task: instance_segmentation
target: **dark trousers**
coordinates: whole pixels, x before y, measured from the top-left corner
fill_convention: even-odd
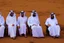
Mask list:
[[[46,26],[46,35],[50,36],[49,35],[49,33],[48,26]]]
[[[28,26],[27,30],[28,32],[26,33],[30,36],[32,36],[32,31],[31,26],[29,27],[28,25],[27,28]]]

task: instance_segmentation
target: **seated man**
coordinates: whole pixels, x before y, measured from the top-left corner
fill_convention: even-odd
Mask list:
[[[6,19],[6,23],[8,27],[8,35],[13,39],[17,38],[16,37],[16,15],[13,10],[11,10],[8,15]]]
[[[32,32],[32,36],[35,37],[44,37],[43,33],[42,28],[40,25],[40,24],[37,13],[35,12],[37,11],[32,11],[31,15],[28,19],[28,26],[31,27]]]
[[[46,20],[45,25],[48,26],[49,35],[53,37],[59,37],[60,35],[60,25],[59,27],[58,22],[54,13],[51,13],[50,17]]]
[[[18,18],[18,23],[19,33],[21,37],[23,33],[26,38],[26,29],[27,29],[26,25],[27,21],[27,17],[25,16],[25,12],[23,11],[21,11],[20,16]]]
[[[4,22],[5,24],[4,19],[2,15],[0,11],[0,38],[3,38],[4,36],[4,28],[5,30]]]

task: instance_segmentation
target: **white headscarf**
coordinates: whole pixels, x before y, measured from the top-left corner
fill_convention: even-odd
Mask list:
[[[10,15],[12,11],[13,13],[13,10],[11,10],[8,15],[6,19],[6,23],[7,25],[12,24],[12,23],[16,25],[16,14],[14,13],[15,14],[11,17]],[[10,23],[10,21],[11,21],[11,22]]]
[[[34,10],[33,9],[31,14],[32,18],[33,16],[34,11],[36,14],[37,19],[38,17],[38,13]]]
[[[36,13],[35,11],[36,15],[37,16],[33,17],[33,12],[32,12],[30,17],[28,19],[28,23],[29,27],[33,25],[34,24],[35,24],[39,25],[40,23],[37,12]]]
[[[51,15],[54,15],[54,19],[57,19],[55,13],[52,12],[50,16],[51,19]]]
[[[24,12],[24,18],[26,16],[26,14],[25,16],[26,12],[22,11],[21,12]],[[20,17],[21,17],[21,13],[20,13]]]
[[[8,15],[9,18],[12,11],[13,13],[13,10],[10,10],[9,14]],[[16,14],[14,13],[13,17],[16,17]]]

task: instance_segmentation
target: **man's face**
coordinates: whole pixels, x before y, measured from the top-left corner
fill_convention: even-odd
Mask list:
[[[11,12],[10,16],[13,16],[14,14],[14,12]]]
[[[33,17],[36,17],[36,13],[33,13]]]
[[[51,19],[54,19],[54,14],[52,14],[51,17]]]
[[[21,17],[24,17],[24,12],[21,12]]]

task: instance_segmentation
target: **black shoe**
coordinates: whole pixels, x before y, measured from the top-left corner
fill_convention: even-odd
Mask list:
[[[59,38],[59,36],[55,36],[55,38]]]

